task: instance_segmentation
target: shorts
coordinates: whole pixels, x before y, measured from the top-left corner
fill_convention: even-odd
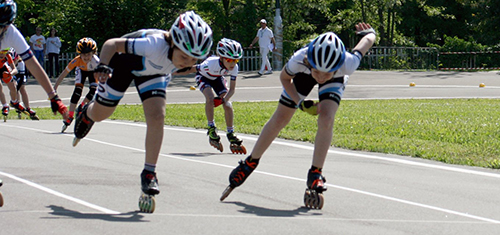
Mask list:
[[[327,99],[333,100],[339,105],[349,78],[346,74],[345,76],[333,78],[323,84],[319,84],[318,92],[319,100],[320,101]],[[309,94],[317,83],[317,81],[309,74],[301,73],[297,73],[293,79],[293,82],[301,99],[305,99]],[[284,105],[291,108],[295,108],[297,104],[293,101],[289,95],[283,89],[279,102]]]
[[[146,76],[137,76],[132,73],[134,71],[143,69],[142,62],[143,57],[129,54],[115,54],[111,60],[109,65],[113,70],[112,77],[108,79],[105,83],[99,83],[96,98],[96,102],[102,105],[110,107],[116,107],[133,80],[142,102],[147,99],[153,97],[159,97],[166,98],[166,89],[171,78],[170,74],[162,74]]]
[[[195,76],[197,86],[200,91],[202,92],[207,88],[212,88],[217,95],[217,96],[221,96],[220,95],[228,92],[227,86],[227,82],[224,76],[217,77],[214,81],[204,76],[199,73],[197,73],[196,78]]]

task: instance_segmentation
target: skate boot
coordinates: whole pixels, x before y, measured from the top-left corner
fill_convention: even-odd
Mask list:
[[[143,170],[141,174],[141,185],[142,193],[139,199],[139,208],[141,212],[149,213],[153,213],[155,209],[155,203],[156,205],[155,196],[156,195],[160,193],[156,173],[151,171]]]
[[[30,108],[26,108],[26,110],[29,114],[31,120],[39,120],[39,118],[34,110]]]
[[[242,145],[242,141],[243,142],[241,139],[237,138],[233,132],[229,132],[231,133],[227,133],[227,137],[230,143],[230,149],[233,154],[246,154],[247,152],[245,146]]]
[[[307,186],[304,196],[304,203],[305,207],[313,209],[322,209],[324,202],[324,198],[322,193],[328,189],[323,184],[327,181],[318,169],[314,170],[310,169],[308,173]]]
[[[61,133],[65,133],[64,132],[71,124],[74,119],[74,118],[70,116],[70,117],[67,118],[69,119],[63,120],[63,124],[62,128]]]
[[[4,119],[4,122],[6,122],[9,112],[10,109],[9,106],[3,106],[2,110],[2,114]]]
[[[1,193],[0,191],[0,207],[2,207],[4,203],[2,194]],[[1,179],[0,180],[0,188],[3,184],[3,183]]]
[[[88,104],[83,107],[81,114],[76,117],[75,125],[74,130],[75,137],[73,141],[73,146],[76,146],[82,138],[83,138],[88,134],[92,127],[94,123],[94,121],[90,119],[87,115]]]
[[[75,111],[76,116],[79,116],[80,115],[82,111],[84,106],[85,106],[85,104],[84,102],[80,103],[80,106],[79,104]]]
[[[251,161],[251,155],[244,160],[245,161],[240,160],[239,162],[239,166],[236,167],[231,173],[229,177],[229,185],[225,190],[222,195],[219,201],[223,201],[233,190],[235,188],[239,186],[244,183],[244,182],[253,171],[254,171],[258,164],[258,160],[252,159]]]
[[[27,115],[29,115],[29,114],[26,110],[24,106],[19,102],[16,102],[10,101],[10,105],[15,108],[17,115],[18,113],[18,118],[21,119],[21,113],[23,113]]]
[[[209,137],[209,141],[210,145],[217,149],[221,152],[223,152],[223,146],[220,141],[220,136],[218,136],[217,132],[217,128],[214,126],[210,127],[209,126],[207,134]]]

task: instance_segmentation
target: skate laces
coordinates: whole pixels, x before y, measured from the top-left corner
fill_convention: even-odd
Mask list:
[[[326,181],[325,177],[323,176],[321,171],[317,169],[309,172],[308,179],[308,187],[312,189],[314,189],[320,187],[324,187],[324,184]]]

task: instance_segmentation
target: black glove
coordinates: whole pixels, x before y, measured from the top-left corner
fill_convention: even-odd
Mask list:
[[[60,112],[58,113],[63,114],[67,112],[67,107],[63,104],[61,100],[58,96],[59,95],[55,95],[51,100],[50,98],[51,104],[51,108],[54,114],[57,112]]]
[[[94,70],[94,72],[101,73],[105,73],[109,74],[112,73],[113,69],[107,65],[103,64],[99,64]]]

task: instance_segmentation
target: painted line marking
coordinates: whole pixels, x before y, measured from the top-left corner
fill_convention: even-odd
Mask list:
[[[2,172],[0,170],[0,175],[7,177],[35,188],[53,195],[59,197],[63,198],[76,203],[96,210],[106,214],[120,214],[119,212],[107,209],[96,205],[68,195],[64,194],[43,186],[27,180],[8,173]]]
[[[488,218],[473,215],[466,213],[456,211],[438,207],[410,201],[393,197],[383,195],[360,190],[326,183],[325,185],[335,188],[356,193],[400,203],[428,209],[460,216],[495,224],[500,224],[500,221]],[[227,168],[231,169],[235,167],[232,166],[192,159],[189,159],[160,153],[160,156],[186,161]],[[53,194],[92,208],[99,210],[107,210],[108,213],[118,213],[80,200],[48,189]],[[437,169],[441,169],[473,174],[477,173],[479,175],[494,177],[498,178],[500,175],[496,174],[486,173],[462,169],[455,169],[451,167],[438,166]],[[89,138],[85,138],[84,140],[115,147],[141,152],[145,152],[145,150],[137,148],[116,144],[106,142]],[[261,174],[279,178],[287,179],[296,181],[305,182],[304,179],[255,170],[255,172]],[[349,153],[338,151],[333,151],[334,153],[338,153],[361,157],[368,157],[373,159],[393,161],[393,159],[387,159],[380,157],[371,156],[364,154]],[[143,127],[147,126],[144,124],[130,123],[110,121],[102,121],[105,123]],[[274,144],[282,144],[293,147],[297,147],[307,149],[312,149],[312,147],[306,146],[302,146],[297,144],[275,141]],[[185,131],[199,133],[203,131],[198,131],[176,128],[164,127],[164,129],[178,131]],[[33,130],[51,133],[45,130],[7,125],[4,126]],[[416,163],[402,159],[401,161],[394,161],[399,163],[412,165]],[[419,163],[415,165],[426,167],[432,166],[431,164]],[[65,134],[64,136],[73,137],[69,134]]]

